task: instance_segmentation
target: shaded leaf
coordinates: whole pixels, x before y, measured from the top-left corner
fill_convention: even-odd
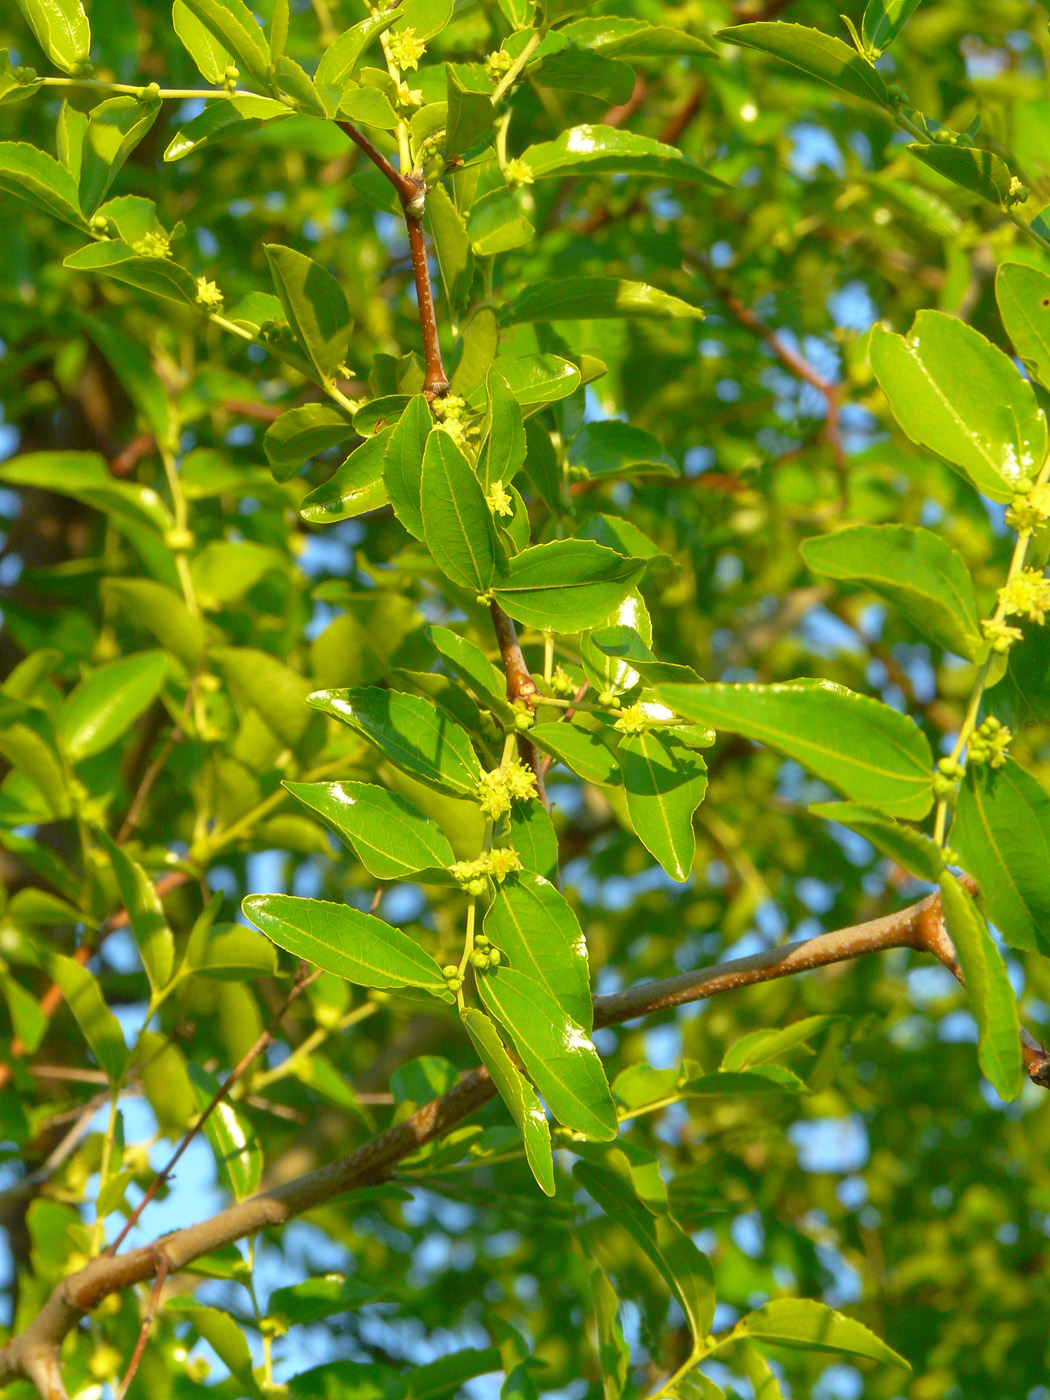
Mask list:
[[[322,379],[329,380],[346,357],[352,324],[345,294],[331,273],[307,256],[278,244],[266,244],[265,250],[277,292],[289,321],[306,350],[308,357]]]
[[[554,1195],[555,1187],[549,1126],[544,1111],[532,1087],[512,1062],[491,1020],[478,1010],[468,1007],[462,1011],[462,1019],[477,1053],[488,1070],[521,1133],[529,1166],[541,1190],[548,1196]]]
[[[882,854],[888,857],[917,878],[934,883],[938,883],[945,866],[943,851],[931,838],[868,808],[850,802],[810,803],[809,810],[813,815],[837,822],[865,838]]]
[[[65,700],[57,720],[57,732],[67,754],[74,763],[106,749],[130,727],[157,697],[164,679],[167,664],[163,652],[151,651],[136,654],[98,668],[77,685]]]
[[[547,283],[527,289],[506,310],[503,319],[508,324],[535,321],[602,319],[616,318],[671,319],[687,318],[704,319],[703,310],[661,290],[643,283],[605,277],[577,277]]]
[[[722,41],[758,50],[782,59],[803,72],[855,97],[884,106],[890,106],[885,83],[879,73],[853,49],[842,41],[817,29],[785,22],[759,22],[726,28],[717,32],[716,37]]]
[[[381,787],[364,783],[344,781],[328,783],[284,783],[286,787],[298,800],[318,813],[330,828],[354,850],[370,874],[381,880],[401,879],[433,867],[447,867],[455,861],[454,852],[439,827],[404,798]]]
[[[122,903],[151,986],[155,992],[168,985],[174,968],[174,939],[153,881],[141,865],[134,861],[102,831],[98,831],[98,838],[110,861]]]
[[[497,580],[493,591],[500,603],[513,619],[545,630],[566,633],[600,625],[638,582],[644,565],[639,561],[625,558],[588,540],[555,540],[525,549],[510,561],[506,573]]]
[[[485,592],[493,582],[500,554],[491,513],[481,485],[469,461],[447,432],[436,431],[428,437],[422,464],[421,507],[425,541],[440,569],[451,581],[478,594]]]
[[[502,881],[484,918],[484,932],[494,946],[509,958],[511,967],[537,981],[577,1024],[589,1033],[593,1022],[587,944],[574,911],[556,887],[542,876],[525,870]]]
[[[707,787],[707,766],[699,755],[668,733],[647,732],[626,735],[619,745],[618,756],[630,818],[638,837],[673,879],[685,882],[691,872],[695,849],[693,814],[703,800]]]

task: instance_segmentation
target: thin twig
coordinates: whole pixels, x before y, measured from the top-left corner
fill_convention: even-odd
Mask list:
[[[125,1374],[115,1392],[114,1400],[123,1400],[140,1363],[159,1304],[162,1291],[170,1267],[167,1257],[162,1251],[158,1251],[158,1261],[154,1285],[142,1322],[135,1348]]]
[[[192,708],[201,672],[199,667],[191,678],[179,716],[174,727],[165,740],[152,764],[147,768],[135,793],[115,840],[116,845],[123,845],[137,825],[140,812],[156,780],[162,771],[173,750],[183,737],[184,727]]]

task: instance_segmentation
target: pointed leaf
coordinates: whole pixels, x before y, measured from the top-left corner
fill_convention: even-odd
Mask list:
[[[834,1025],[840,1024],[845,1018],[833,1015],[817,1015],[804,1018],[781,1029],[755,1031],[734,1042],[723,1056],[720,1070],[735,1072],[766,1065]]]
[[[172,21],[175,32],[206,81],[216,87],[223,82],[226,69],[232,62],[230,55],[226,49],[188,7],[185,0],[173,0]]]
[[[399,16],[397,11],[388,9],[372,15],[342,33],[326,50],[322,56],[315,73],[315,82],[319,88],[329,86],[341,89],[352,76],[359,59],[370,43],[390,27]]]
[[[485,489],[489,489],[496,480],[508,486],[524,463],[526,454],[525,428],[520,406],[500,371],[494,368],[488,373],[488,420],[487,435],[478,461],[478,474]]]
[[[287,782],[283,785],[302,803],[317,812],[331,829],[354,850],[370,874],[381,880],[402,879],[433,867],[447,867],[455,862],[454,852],[440,828],[404,798],[384,788],[364,783],[344,781],[328,783],[301,783]]]
[[[1024,1075],[1021,1053],[1017,1007],[1005,965],[992,939],[984,919],[956,879],[946,872],[940,882],[945,921],[965,976],[967,989],[979,1030],[978,1055],[981,1069],[1003,1100],[1014,1099],[1020,1092]]]
[[[352,323],[345,295],[335,278],[322,266],[303,254],[278,244],[267,244],[265,250],[277,291],[289,321],[306,350],[308,357],[322,379],[329,380],[342,363],[347,353]]]
[[[383,467],[383,476],[394,513],[405,528],[418,539],[423,539],[423,524],[420,501],[423,458],[433,421],[428,402],[422,394],[414,396],[402,414],[387,441]]]
[[[4,141],[0,143],[0,191],[12,194],[85,233],[89,225],[80,210],[77,186],[73,177],[66,168],[45,152],[27,143]]]
[[[850,799],[893,816],[921,819],[932,805],[932,756],[927,740],[912,720],[883,704],[828,681],[802,680],[767,686],[750,684],[660,685],[653,690],[657,699],[687,718],[747,736],[791,757]]]
[[[873,369],[901,427],[913,441],[937,452],[965,474],[982,493],[999,502],[1009,503],[1021,478],[1035,475],[1047,452],[1046,424],[1030,383],[1024,380],[1007,356],[970,326],[952,316],[933,311],[919,311],[907,340],[876,327],[871,331],[870,354]],[[982,394],[973,393],[973,384],[982,384]]]
[[[472,797],[476,796],[481,776],[481,769],[466,732],[436,706],[420,697],[368,687],[317,692],[309,697],[309,705],[344,721],[375,745],[389,761],[404,772],[437,791]]]
[[[12,486],[26,486],[67,495],[119,520],[161,532],[171,528],[173,518],[153,488],[114,478],[101,455],[84,452],[40,452],[25,454],[0,463],[0,480]]]
[[[955,184],[1000,207],[1007,207],[1012,192],[1013,174],[1006,162],[993,152],[975,147],[945,145],[917,142],[908,144],[907,149],[926,165]]]
[[[393,428],[385,428],[366,440],[340,465],[330,479],[305,497],[300,506],[300,516],[312,524],[327,524],[354,517],[380,508],[389,502],[383,477],[385,453]]]
[[[781,59],[810,76],[827,83],[857,98],[889,107],[889,98],[885,82],[871,64],[846,43],[817,29],[787,22],[760,22],[721,29],[715,37],[723,41],[765,52]]]
[[[725,188],[724,183],[704,170],[673,147],[642,135],[603,125],[581,125],[562,132],[555,140],[527,147],[520,158],[530,169],[534,179],[565,178],[570,176],[602,173],[650,175],[662,179]]]
[[[512,967],[538,982],[575,1022],[589,1032],[593,1023],[587,944],[575,914],[562,894],[544,877],[527,871],[505,878],[485,916],[484,931],[493,945],[508,957]]]
[[[888,857],[917,878],[934,883],[939,881],[945,866],[943,850],[929,837],[864,806],[848,802],[810,803],[809,810],[813,815],[837,822],[865,838],[882,854]]]
[[[275,481],[284,482],[298,474],[313,456],[348,442],[354,435],[355,430],[347,415],[334,405],[314,403],[299,406],[281,414],[267,429],[262,443]]]
[[[539,1187],[548,1196],[555,1195],[555,1186],[549,1127],[546,1116],[532,1086],[513,1064],[491,1020],[478,1010],[466,1007],[461,1014],[470,1039],[522,1134],[527,1160]]]
[[[858,1356],[910,1370],[910,1365],[865,1326],[821,1303],[806,1299],[777,1299],[743,1317],[734,1332],[764,1342],[811,1351],[835,1353]]]
[[[404,932],[349,906],[285,895],[252,895],[241,903],[246,917],[281,948],[355,984],[376,988],[418,987],[447,1002],[452,1000],[437,962]]]
[[[72,958],[54,953],[47,963],[51,976],[60,989],[96,1060],[112,1084],[122,1080],[127,1062],[128,1052],[120,1024],[105,1003],[98,983],[90,971]]]
[[[619,1400],[626,1386],[630,1362],[630,1352],[618,1317],[619,1300],[607,1276],[600,1270],[594,1270],[591,1283],[598,1343],[598,1357],[602,1378],[604,1400]]]
[[[443,287],[450,308],[454,314],[467,301],[474,275],[475,265],[464,219],[441,184],[436,184],[427,191],[424,220],[433,240]]]
[[[154,884],[145,870],[110,839],[105,831],[98,831],[99,841],[109,858],[120,896],[151,986],[155,992],[166,987],[171,978],[174,966],[174,939]]]
[[[863,16],[862,36],[873,56],[878,56],[890,45],[903,29],[919,4],[921,0],[868,0]]]
[[[253,1130],[227,1100],[219,1103],[205,1122],[203,1131],[213,1151],[219,1176],[238,1201],[243,1200],[257,1190],[262,1175],[263,1155],[261,1146]],[[204,1111],[220,1087],[220,1081],[190,1061],[186,1066],[198,1112]],[[241,1360],[249,1375],[251,1370],[247,1347],[238,1348],[232,1340],[233,1331],[244,1342],[239,1330],[233,1327],[232,1319],[220,1313],[232,1330],[228,1344],[220,1343],[230,1360]],[[208,1337],[209,1333],[202,1329],[202,1335]]]
[[[586,47],[600,54],[619,57],[668,56],[687,54],[711,54],[717,51],[707,41],[682,29],[650,24],[644,21],[607,15],[573,21],[561,28],[558,33],[580,47]]]
[[[98,668],[76,686],[63,703],[56,725],[59,737],[71,761],[76,763],[109,747],[131,726],[156,698],[162,686],[167,665],[164,653],[148,650]]]
[[[474,151],[488,144],[491,139],[495,112],[491,99],[491,85],[482,69],[477,65],[448,63],[446,69],[448,111],[444,148],[446,156],[456,156]]]
[[[161,109],[161,99],[141,99],[130,96],[117,96],[98,104],[90,112],[84,139],[79,189],[80,207],[86,216],[91,216],[102,202],[129,155],[149,131]]]
[[[81,0],[18,0],[19,5],[38,42],[51,61],[64,72],[71,73],[88,58],[90,49],[90,27]]]
[[[805,562],[814,572],[838,579],[858,580],[901,611],[913,624],[941,646],[971,660],[979,660],[986,647],[979,623],[972,579],[960,555],[930,530],[893,525],[858,526],[803,541],[799,549]]]
[[[558,841],[550,816],[540,802],[514,803],[509,820],[509,843],[518,854],[524,869],[537,873],[552,881],[557,880],[558,868]]]
[[[571,467],[585,469],[588,477],[597,478],[624,475],[678,476],[680,467],[654,436],[632,425],[615,420],[586,423],[573,440],[568,454]]]
[[[442,572],[453,582],[477,594],[485,592],[494,580],[499,555],[492,515],[477,477],[466,457],[447,432],[436,431],[428,437],[422,464],[421,509],[426,544]]]
[[[628,735],[620,743],[618,755],[631,821],[639,838],[673,879],[683,882],[689,878],[695,853],[694,812],[703,800],[707,786],[707,769],[702,757],[670,735],[650,731]]]
[[[1010,262],[998,268],[995,285],[997,302],[1006,332],[1029,373],[1045,388],[1050,386],[1050,274],[1038,268]]]
[[[990,920],[1011,946],[1050,954],[1050,798],[1041,783],[1010,758],[998,770],[987,764],[969,764],[951,826],[950,841],[964,868],[976,879]]]
[[[570,721],[538,724],[528,733],[530,741],[588,782],[605,786],[620,786],[621,776],[615,751],[603,740],[603,730],[590,730]],[[610,735],[610,740],[616,737],[614,730]]]
[[[526,549],[512,559],[505,574],[499,578],[493,591],[499,602],[514,619],[552,632],[569,633],[600,625],[638,582],[645,564],[625,557],[587,540],[555,540]]]
[[[535,235],[535,228],[523,211],[520,196],[505,186],[487,192],[474,201],[468,212],[466,224],[471,249],[479,257],[489,257],[527,245]]]
[[[308,708],[311,692],[310,682],[269,654],[252,648],[221,647],[212,649],[210,656],[222,674],[241,708],[256,710],[271,731],[290,748],[296,748],[306,737],[312,717]]]
[[[165,162],[174,162],[230,136],[243,135],[271,122],[295,115],[294,110],[286,104],[266,97],[239,94],[209,102],[199,114],[178,130],[165,150],[163,158]]]
[[[604,277],[578,277],[547,283],[529,288],[507,308],[504,319],[507,324],[540,321],[626,318],[647,319],[704,318],[703,310],[672,295],[643,283]]]
[[[617,1131],[616,1112],[600,1060],[584,1030],[570,1017],[543,986],[524,974],[506,966],[479,975],[478,988],[483,1003],[507,1030],[528,1073],[558,1121],[577,1132],[603,1142],[615,1138]]]
[[[185,0],[187,7],[201,23],[235,59],[237,63],[260,86],[268,88],[269,46],[263,32],[244,0]]]

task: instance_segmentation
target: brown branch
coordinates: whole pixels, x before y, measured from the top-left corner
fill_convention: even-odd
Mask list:
[[[34,1380],[47,1400],[61,1400],[65,1392],[55,1384],[59,1343],[81,1318],[107,1296],[156,1277],[161,1257],[176,1271],[213,1250],[267,1228],[273,1228],[348,1191],[386,1180],[398,1163],[494,1098],[496,1090],[483,1066],[466,1074],[452,1089],[344,1158],[230,1207],[216,1215],[123,1255],[102,1254],[58,1285],[36,1318],[0,1351],[0,1383],[19,1374]],[[932,954],[960,977],[954,950],[944,929],[938,893],[897,913],[741,959],[593,999],[595,1028],[619,1023],[741,988],[901,946]],[[1026,1069],[1033,1082],[1050,1088],[1050,1056],[1026,1031],[1022,1038]]]
[[[534,711],[538,695],[538,689],[525,661],[513,621],[493,598],[488,604],[507,681],[507,695],[511,703],[522,702]],[[546,769],[540,750],[528,739],[527,732],[519,735],[518,743],[521,759],[532,770],[536,783],[537,793],[546,810],[550,812],[550,802],[546,792],[544,777]]]
[[[116,1390],[114,1400],[123,1400],[140,1363],[153,1322],[157,1312],[164,1283],[170,1269],[170,1262],[163,1251],[158,1251],[158,1260],[155,1281],[147,1308],[142,1320],[139,1334],[134,1351],[124,1376]]]

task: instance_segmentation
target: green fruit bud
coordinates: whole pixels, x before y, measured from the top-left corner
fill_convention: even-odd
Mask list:
[[[501,955],[498,949],[493,948],[489,953],[489,966],[494,967],[499,966],[501,962]]]

